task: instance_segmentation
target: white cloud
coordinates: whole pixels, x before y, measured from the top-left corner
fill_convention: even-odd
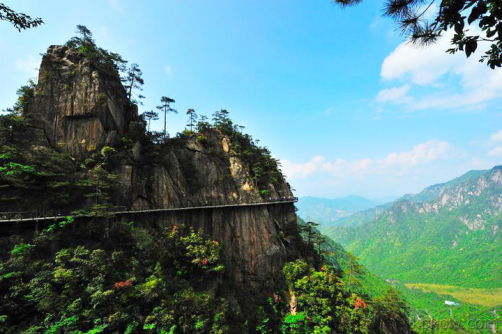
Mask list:
[[[434,139],[413,147],[412,151],[396,153],[391,153],[384,159],[378,161],[378,164],[382,166],[394,166],[398,165],[405,166],[413,166],[421,164],[427,164],[439,159],[447,159],[460,155],[460,150],[451,146],[447,141],[439,141]]]
[[[36,77],[38,74],[38,70],[40,63],[41,62],[34,57],[35,56],[29,55],[28,58],[20,59],[16,60],[14,64],[15,68],[21,71],[29,73],[32,76]]]
[[[333,108],[332,107],[328,108],[325,112],[326,117],[327,116],[331,115],[331,114],[333,110]]]
[[[314,157],[304,163],[293,162],[288,160],[282,160],[283,171],[298,191],[300,196],[321,196],[325,197],[344,196],[351,194],[360,194],[364,196],[380,196],[390,194],[399,194],[407,192],[417,192],[430,185],[450,180],[464,173],[473,167],[486,166],[490,164],[489,159],[484,160],[471,157],[461,150],[444,141],[432,139],[403,151],[393,152],[373,157],[366,157],[359,159],[329,159],[320,155]]]
[[[502,157],[502,146],[498,146],[490,150],[487,154],[488,157]]]
[[[166,74],[168,75],[172,75],[173,71],[172,73],[172,69],[171,66],[166,66],[165,71]]]
[[[322,164],[321,169],[325,171],[329,172],[333,174],[348,173],[348,174],[360,172],[364,172],[366,170],[373,164],[373,160],[368,158],[352,161],[347,161],[343,159],[338,159],[333,162],[327,162]]]
[[[378,102],[383,102],[392,101],[398,103],[400,103],[409,100],[405,97],[410,88],[410,85],[406,84],[404,85],[400,87],[394,87],[389,89],[385,89],[379,92],[376,98],[377,103]]]
[[[303,178],[317,171],[321,165],[325,158],[321,156],[315,156],[308,162],[304,164],[299,164],[291,162],[288,160],[281,160],[282,169],[285,174],[289,177],[294,178],[298,176],[303,177]]]
[[[493,143],[502,141],[502,130],[499,130],[498,132],[491,135],[490,138],[490,142],[492,142]]]
[[[289,178],[296,179],[303,179],[309,177],[315,173],[327,173],[335,177],[345,177],[353,175],[361,176],[363,175],[400,174],[411,173],[410,167],[415,168],[420,168],[420,166],[431,164],[437,161],[455,158],[464,155],[461,150],[452,146],[447,141],[439,141],[434,139],[415,146],[409,151],[389,153],[386,157],[375,160],[371,158],[365,158],[352,161],[340,158],[333,161],[326,161],[326,158],[322,156],[315,156],[309,161],[303,164],[299,163],[294,163],[288,160],[282,160],[283,171]]]
[[[386,57],[382,65],[381,72],[381,77],[385,80],[401,79],[405,78],[418,85],[427,85],[435,83],[441,77],[461,61],[461,55],[451,55],[444,53],[449,46],[450,36],[446,36],[438,42],[426,48],[419,48],[407,42],[400,44],[390,55]]]
[[[399,91],[395,88],[381,90],[377,97],[378,102],[394,102],[404,103],[409,111],[431,109],[445,109],[463,111],[479,110],[487,107],[488,103],[496,99],[502,98],[502,71],[492,70],[484,64],[478,61],[480,55],[484,53],[486,45],[480,46],[476,53],[467,59],[463,52],[453,55],[444,52],[451,47],[450,42],[454,31],[449,31],[436,44],[423,48],[419,48],[406,42],[402,43],[384,60],[381,70],[381,77],[386,81],[393,81],[397,80],[407,82]],[[397,95],[405,91],[405,85],[431,87],[436,88],[434,92],[419,96]],[[477,29],[471,29],[473,34],[478,33]],[[392,99],[396,95],[398,100]]]

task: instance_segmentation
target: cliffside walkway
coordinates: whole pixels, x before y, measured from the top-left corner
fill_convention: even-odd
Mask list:
[[[280,198],[271,198],[262,202],[246,203],[225,203],[215,204],[208,202],[201,204],[188,204],[184,206],[176,207],[171,207],[167,206],[159,208],[143,209],[137,209],[121,207],[114,208],[106,213],[110,215],[119,215],[162,212],[170,212],[207,209],[217,209],[241,207],[249,207],[273,205],[291,203],[296,203],[299,199],[296,197],[284,197]],[[69,212],[58,211],[50,210],[52,211],[38,212],[34,211],[28,212],[0,212],[0,223],[12,222],[44,221],[49,220],[62,220],[69,216],[76,218],[89,217],[97,217],[100,215],[80,215]]]

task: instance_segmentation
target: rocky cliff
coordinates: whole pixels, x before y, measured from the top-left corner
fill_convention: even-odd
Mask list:
[[[105,158],[107,171],[115,180],[110,192],[109,206],[139,209],[174,207],[199,204],[247,204],[262,201],[266,198],[293,197],[291,191],[283,176],[276,170],[276,176],[258,185],[257,175],[252,175],[252,166],[243,157],[232,137],[216,128],[207,127],[197,135],[193,134],[178,137],[154,144],[138,118],[136,106],[129,101],[117,73],[106,73],[90,60],[73,49],[60,46],[51,46],[43,57],[38,83],[23,112],[35,136],[25,149],[36,157],[42,146],[48,147],[41,155],[46,157],[59,151],[68,153],[73,167],[34,176],[43,178],[57,174],[57,178],[46,183],[50,187],[56,187],[54,197],[38,180],[30,183],[29,187],[37,183],[36,190],[27,192],[14,183],[3,190],[3,198],[14,199],[2,202],[2,211],[59,209],[63,210],[86,209],[102,200],[84,195],[82,201],[66,205],[55,204],[55,196],[74,184],[76,188],[86,186],[82,180],[88,179],[96,193],[101,191],[99,181],[92,183],[91,169],[98,170],[104,165],[92,160],[103,162],[104,148],[114,156]],[[134,214],[108,218],[108,221],[129,221],[158,228],[180,224],[203,229],[206,234],[223,245],[222,255],[229,284],[239,287],[242,298],[260,298],[262,293],[270,293],[277,275],[286,261],[298,258],[302,243],[298,233],[294,204],[286,203],[278,205],[195,210],[164,213]],[[77,191],[68,188],[66,197],[72,197]],[[11,243],[6,242],[5,249],[9,249]]]
[[[179,140],[177,144],[161,153],[161,161],[157,164],[146,163],[142,158],[141,150],[137,147],[136,158],[130,156],[127,162],[118,167],[121,184],[121,191],[118,202],[139,209],[167,207],[182,207],[187,205],[256,203],[264,200],[253,183],[246,166],[238,156],[231,156],[228,150],[229,138],[222,138],[217,132],[208,132],[210,146],[201,144],[195,137]],[[215,240],[223,243],[223,256],[227,269],[228,278],[235,284],[248,287],[253,294],[272,287],[276,276],[286,261],[297,257],[301,242],[298,234],[294,204],[280,204],[268,206],[228,208],[173,212],[155,215],[147,215],[141,218],[159,225],[183,224],[201,228]],[[282,176],[277,182],[267,184],[268,196],[272,198],[292,197],[291,190]],[[138,221],[138,216],[129,216],[122,219]]]
[[[129,123],[137,118],[137,107],[128,100],[124,89],[116,73],[107,73],[100,71],[94,63],[74,49],[62,46],[50,46],[43,58],[40,68],[38,83],[34,91],[35,97],[29,104],[27,111],[33,126],[37,128],[40,143],[44,142],[51,147],[60,147],[74,155],[85,154],[104,145],[114,145],[129,129]]]

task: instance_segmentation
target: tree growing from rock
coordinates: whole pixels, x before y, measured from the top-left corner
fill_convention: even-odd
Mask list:
[[[436,42],[447,30],[454,29],[454,35],[451,41],[452,48],[446,51],[452,54],[462,50],[468,57],[477,50],[479,42],[487,42],[490,46],[480,58],[480,62],[486,61],[488,66],[493,69],[502,66],[502,2],[498,0],[443,0],[439,1],[431,0],[386,0],[383,11],[384,15],[394,20],[402,34],[409,38],[409,41],[415,44],[426,46]],[[331,0],[335,3],[345,7],[360,3],[363,0]],[[431,13],[437,8],[437,13]],[[432,20],[427,18],[432,16]]]
[[[41,18],[32,18],[28,15],[21,13],[16,12],[8,7],[4,4],[0,2],[0,20],[6,21],[11,23],[20,32],[27,29],[31,28],[36,27],[44,23]]]
[[[142,87],[144,84],[144,80],[142,77],[143,73],[138,64],[134,64],[129,65],[131,66],[126,70],[126,76],[122,80],[124,83],[124,88],[126,89],[127,97],[132,103],[139,104],[144,104],[139,100],[144,98],[144,96],[140,94],[135,94],[134,92],[135,90],[139,92],[143,91]]]
[[[92,33],[85,25],[77,25],[77,29],[76,31],[78,35],[71,38],[65,45],[67,47],[75,50],[80,54],[88,58],[94,66],[100,69],[102,73],[114,76],[119,76],[120,73],[125,71],[125,66],[127,61],[122,58],[122,56],[116,53],[110,52],[96,45],[94,40],[92,37]]]
[[[214,125],[218,127],[219,126],[223,124],[228,123],[229,119],[229,112],[225,109],[221,109],[218,111],[214,112],[213,117],[213,119]]]
[[[190,127],[190,131],[193,132],[193,128],[197,123],[198,116],[195,111],[194,109],[188,109],[187,113],[186,113],[189,117],[187,125],[188,126]]]
[[[162,95],[161,100],[161,105],[157,106],[156,108],[163,111],[164,113],[164,138],[166,138],[167,134],[167,130],[166,126],[167,122],[166,123],[167,115],[168,113],[172,113],[177,114],[178,112],[170,106],[171,103],[175,103],[175,100],[171,98]]]
[[[143,114],[143,116],[147,122],[147,131],[150,131],[150,125],[151,121],[155,121],[159,119],[158,114],[158,113],[152,110],[148,111],[145,111]]]

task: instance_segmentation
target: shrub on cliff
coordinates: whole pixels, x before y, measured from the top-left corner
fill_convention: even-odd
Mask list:
[[[92,32],[86,27],[82,25],[77,25],[77,30],[78,36],[73,37],[64,45],[67,47],[75,50],[80,54],[90,60],[92,64],[99,68],[103,72],[109,75],[115,76],[119,76],[120,73],[126,71],[126,61],[117,53],[110,52],[96,45],[94,39],[92,39]]]
[[[274,295],[269,301],[269,307],[262,315],[257,329],[261,333],[331,333],[368,333],[368,327],[371,321],[371,315],[367,306],[358,296],[344,290],[344,284],[334,271],[326,267],[316,270],[305,262],[299,260],[285,264],[283,270],[284,284],[282,288],[278,289]]]
[[[123,224],[112,230],[109,239],[91,244],[82,241],[97,232],[80,231],[79,242],[68,245],[52,253],[50,247],[56,240],[68,244],[68,240],[58,238],[67,234],[68,225],[43,231],[32,244],[16,246],[9,257],[0,267],[0,314],[2,333],[170,333],[224,333],[228,331],[227,316],[231,313],[225,300],[216,296],[204,286],[210,282],[218,279],[224,269],[219,260],[220,244],[204,238],[201,233],[176,225],[159,232],[152,230],[132,227],[132,224]],[[104,233],[104,223],[94,226]]]

